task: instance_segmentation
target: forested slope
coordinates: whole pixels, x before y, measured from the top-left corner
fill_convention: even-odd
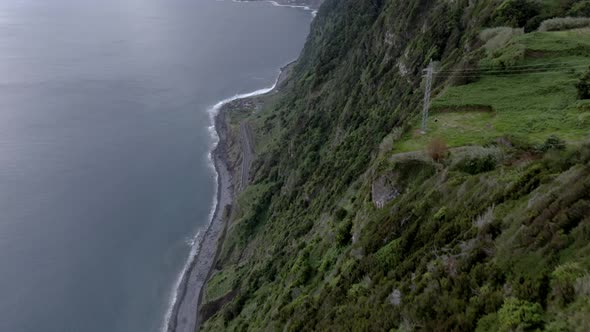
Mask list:
[[[395,0],[326,0],[318,13],[302,55],[279,91],[265,98],[263,106],[231,111],[226,117],[235,139],[243,122],[254,128],[256,157],[251,169],[250,183],[236,200],[215,270],[206,288],[203,330],[324,330],[328,331],[449,330],[590,330],[590,146],[586,142],[590,128],[589,80],[590,32],[584,22],[559,21],[557,27],[542,22],[550,17],[590,15],[589,1]],[[432,59],[438,65],[433,87],[433,103],[426,133],[419,131],[424,90],[422,74]],[[230,140],[230,159],[236,166],[241,161],[237,139]]]

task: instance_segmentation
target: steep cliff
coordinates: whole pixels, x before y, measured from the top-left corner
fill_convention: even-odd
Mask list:
[[[583,12],[585,1],[465,0],[326,0],[318,13],[302,55],[278,91],[252,103],[245,102],[226,115],[233,137],[229,158],[237,167],[241,161],[240,136],[253,136],[246,148],[256,153],[234,206],[216,266],[205,292],[203,330],[331,330],[335,331],[428,330],[514,330],[541,329],[566,330],[590,328],[590,243],[590,145],[586,144],[590,127],[590,105],[582,94],[588,88],[590,57],[590,32],[581,22],[574,31],[568,26],[546,30],[548,17]],[[424,88],[423,71],[432,61],[435,65],[430,115],[421,129]]]

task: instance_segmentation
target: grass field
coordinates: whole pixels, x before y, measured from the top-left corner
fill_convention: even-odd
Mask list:
[[[489,69],[474,83],[459,86],[449,87],[433,99],[427,126],[427,135],[417,134],[419,130],[419,123],[393,148],[396,153],[423,149],[434,138],[443,138],[450,147],[488,143],[499,137],[509,135],[526,137],[531,143],[540,143],[553,134],[572,143],[586,139],[590,131],[590,110],[586,101],[577,101],[575,85],[583,73],[587,72],[590,65],[590,29],[553,32],[538,32],[516,36],[505,47],[481,62],[490,63],[496,58],[507,57],[505,52],[512,53],[514,49],[524,49],[523,58],[512,68],[507,69],[508,73],[493,69]],[[543,68],[544,72],[525,72],[531,68]]]
[[[218,272],[213,275],[207,284],[204,301],[203,303],[206,303],[210,301],[215,300],[225,295],[230,292],[233,288],[236,276],[236,270],[232,267]]]

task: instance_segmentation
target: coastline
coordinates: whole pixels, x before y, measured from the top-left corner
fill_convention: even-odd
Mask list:
[[[233,197],[233,188],[231,184],[231,176],[224,155],[224,133],[215,125],[219,139],[210,156],[214,166],[216,176],[216,195],[214,212],[207,227],[202,236],[197,235],[191,254],[188,259],[189,264],[182,273],[181,280],[176,291],[176,296],[167,323],[166,331],[173,332],[188,331],[192,332],[196,329],[197,319],[198,301],[194,301],[195,297],[200,299],[203,286],[208,278],[210,269],[213,264],[217,252],[216,248],[220,233],[224,229],[223,212],[231,204]],[[216,114],[215,118],[217,123],[218,116]]]
[[[232,183],[232,172],[227,159],[227,145],[228,129],[226,125],[224,106],[234,101],[263,95],[273,92],[285,79],[285,72],[297,61],[295,60],[281,67],[274,84],[270,87],[243,94],[239,94],[221,101],[214,105],[208,110],[212,123],[209,128],[213,141],[212,149],[209,156],[215,176],[216,186],[214,205],[209,223],[204,231],[197,234],[186,265],[181,274],[171,301],[171,308],[166,317],[162,331],[173,332],[189,332],[198,331],[201,322],[199,314],[204,286],[214,270],[214,263],[218,256],[227,224],[229,213],[235,194],[235,189]]]
[[[316,16],[318,11],[321,4],[324,0],[294,0],[296,1],[290,0],[231,0],[237,2],[268,2],[274,6],[280,7],[284,7],[302,9],[307,11],[311,11],[311,15],[314,17]]]

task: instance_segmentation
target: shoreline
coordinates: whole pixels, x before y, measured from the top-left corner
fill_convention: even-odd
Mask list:
[[[197,296],[200,300],[202,288],[209,276],[209,271],[213,264],[216,253],[216,247],[220,232],[224,225],[222,212],[230,205],[233,199],[233,188],[231,184],[231,177],[223,151],[221,136],[214,149],[209,153],[215,170],[216,191],[214,205],[214,211],[206,228],[200,237],[201,232],[197,233],[193,247],[189,256],[185,270],[181,272],[182,277],[176,290],[176,294],[170,314],[167,320],[165,330],[170,332],[189,331],[194,332],[197,320],[198,303],[191,303],[190,299]]]
[[[279,7],[285,7],[305,10],[306,11],[310,11],[312,16],[315,17],[323,0],[311,0],[311,4],[306,1],[302,1],[293,3],[288,1],[282,0],[231,0],[237,2],[267,2],[274,6]]]
[[[232,173],[228,164],[226,151],[228,130],[225,123],[225,112],[222,107],[234,101],[263,95],[273,92],[284,79],[283,73],[297,60],[293,60],[280,68],[280,72],[272,86],[243,94],[238,94],[232,97],[224,99],[208,109],[212,123],[209,129],[213,142],[209,157],[214,172],[216,189],[214,204],[209,223],[204,231],[197,233],[193,247],[173,293],[170,310],[167,314],[164,322],[163,331],[172,332],[190,332],[197,331],[200,326],[199,308],[202,300],[202,291],[214,268],[214,263],[218,256],[221,245],[220,241],[226,229],[226,211],[231,208],[235,194],[232,182]]]

